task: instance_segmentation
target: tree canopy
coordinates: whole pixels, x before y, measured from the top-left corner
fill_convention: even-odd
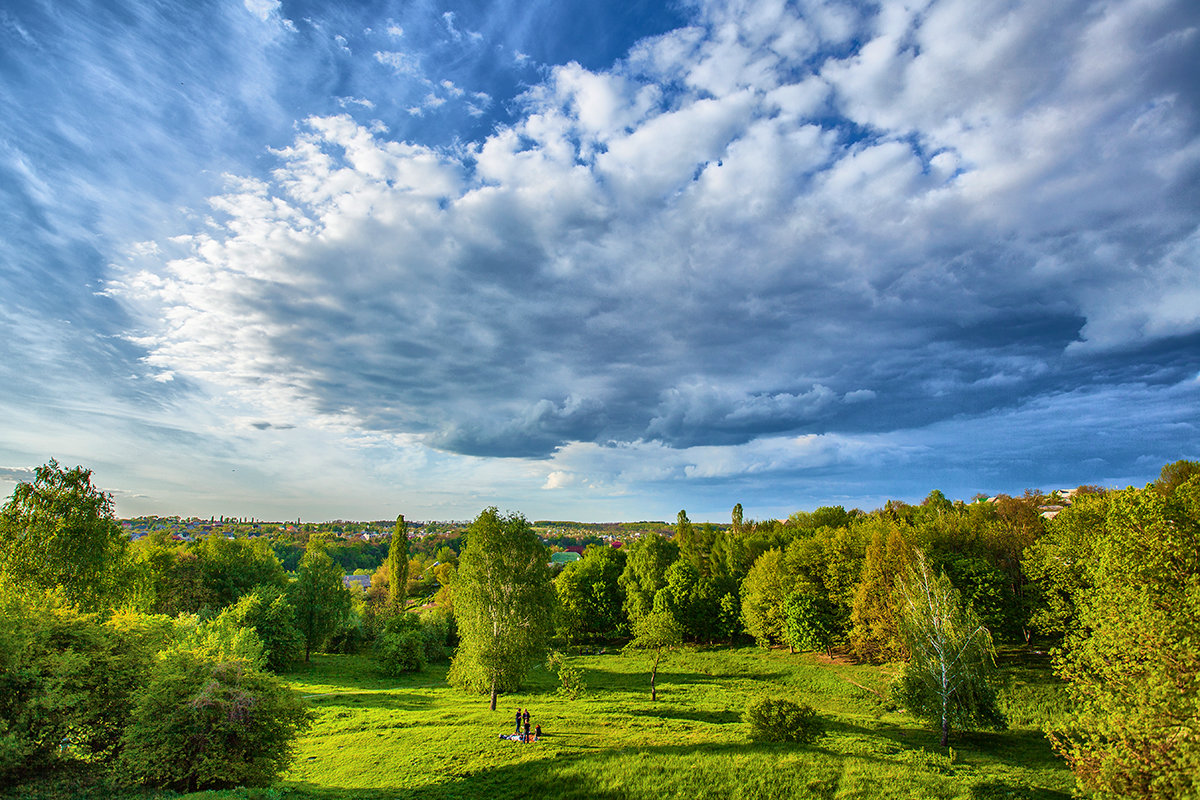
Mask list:
[[[463,689],[490,694],[490,708],[495,711],[498,693],[518,689],[530,667],[543,659],[552,627],[555,598],[547,564],[550,556],[525,517],[517,513],[501,514],[493,506],[481,512],[469,528],[466,547],[461,553],[455,588],[454,603],[461,643],[451,666],[449,681]]]

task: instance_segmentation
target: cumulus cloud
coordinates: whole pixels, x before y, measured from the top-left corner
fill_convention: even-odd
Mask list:
[[[711,477],[833,464],[874,451],[876,433],[1011,407],[1067,391],[1100,369],[1115,385],[1137,370],[1110,353],[1171,345],[1200,332],[1197,290],[1200,130],[1193,71],[1163,67],[1195,62],[1195,13],[1186,2],[1025,4],[950,0],[927,4],[884,2],[871,11],[840,3],[704,5],[690,25],[641,42],[608,70],[561,64],[518,100],[516,118],[478,141],[445,150],[392,139],[340,115],[308,118],[268,179],[236,180],[213,202],[213,227],[187,236],[188,255],[114,278],[113,289],[142,323],[135,337],[151,367],[238,397],[268,419],[316,418],[416,440],[450,453],[551,458],[545,489],[597,484],[583,460],[603,458],[610,475]],[[423,113],[450,99],[479,102],[451,81],[439,81],[412,113]],[[416,55],[379,50],[374,59],[402,75],[422,76]],[[1156,381],[1179,380],[1181,360],[1170,355]],[[449,11],[442,21],[452,38],[465,36]]]

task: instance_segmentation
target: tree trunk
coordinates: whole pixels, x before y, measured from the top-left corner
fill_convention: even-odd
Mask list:
[[[656,651],[656,658],[652,668],[651,681],[651,697],[652,701],[656,701],[656,683],[655,685],[657,668],[661,654],[661,649]]]
[[[497,682],[495,678],[493,678],[491,687],[490,706],[490,711],[495,711],[497,708],[497,699],[498,697]]]
[[[946,747],[948,743],[949,729],[949,722],[947,716],[943,716],[942,723],[942,730],[941,741],[940,743],[942,747]]]

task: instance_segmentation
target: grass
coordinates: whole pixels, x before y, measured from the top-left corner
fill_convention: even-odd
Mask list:
[[[874,667],[833,663],[821,656],[760,649],[695,649],[667,654],[659,673],[659,702],[650,702],[648,686],[649,655],[577,655],[572,662],[584,670],[588,694],[572,702],[555,696],[555,679],[543,669],[534,670],[524,692],[502,696],[498,711],[489,711],[486,697],[467,696],[445,685],[445,666],[397,679],[377,676],[367,656],[314,656],[311,664],[285,677],[320,713],[316,724],[298,743],[296,762],[271,789],[201,793],[187,797],[214,800],[297,800],[413,798],[689,798],[1069,798],[1071,775],[1052,753],[1039,729],[1061,700],[1044,665],[1011,661],[1004,665],[1006,709],[1015,723],[1009,731],[959,735],[948,752],[938,747],[936,732],[885,705],[888,671]],[[750,743],[741,715],[748,700],[763,691],[783,693],[815,707],[826,720],[827,736],[808,746]],[[511,730],[514,709],[530,707],[533,724],[541,724],[546,736],[536,744],[522,745],[497,738]],[[43,796],[83,798],[87,793],[50,793]]]

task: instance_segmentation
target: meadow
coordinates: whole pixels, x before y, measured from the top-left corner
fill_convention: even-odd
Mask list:
[[[446,685],[444,664],[399,679],[379,677],[367,656],[320,655],[286,678],[317,711],[316,723],[299,741],[294,765],[273,788],[198,793],[186,797],[211,800],[381,800],[385,798],[600,798],[1012,798],[1069,798],[1073,778],[1040,733],[1043,721],[1061,707],[1062,694],[1046,665],[1002,653],[1003,699],[1012,724],[1008,731],[957,735],[949,751],[938,747],[936,733],[885,702],[890,669],[834,662],[821,655],[748,648],[688,648],[665,655],[659,674],[659,701],[651,702],[648,688],[649,654],[599,653],[575,656],[571,662],[583,669],[588,692],[574,701],[556,696],[557,679],[539,666],[522,692],[502,696],[497,712],[489,712],[487,698],[468,696]],[[763,692],[781,693],[814,706],[826,720],[827,735],[810,745],[752,743],[741,714],[748,700]],[[546,735],[537,743],[521,744],[498,738],[511,730],[516,707],[529,708]],[[63,794],[61,782],[44,797],[114,796],[100,787]],[[175,796],[137,793],[138,799]]]

